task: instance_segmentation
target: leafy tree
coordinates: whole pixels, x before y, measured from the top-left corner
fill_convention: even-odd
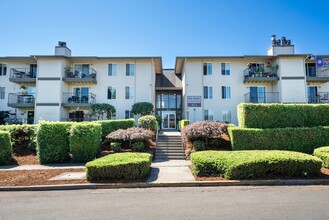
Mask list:
[[[96,116],[98,120],[103,119],[105,113],[108,119],[110,119],[112,115],[116,113],[115,107],[111,105],[106,103],[96,103],[98,104],[93,104],[90,106],[91,110],[91,114]]]
[[[10,112],[8,111],[0,111],[0,124],[5,124],[5,119],[9,117],[10,116]]]
[[[137,102],[139,103],[135,103],[132,107],[131,112],[136,115],[139,114],[141,114],[143,116],[152,114],[153,112],[154,107],[152,103],[146,102]]]

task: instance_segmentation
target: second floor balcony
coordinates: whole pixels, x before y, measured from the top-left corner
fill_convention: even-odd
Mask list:
[[[34,94],[13,93],[12,93],[9,93],[8,96],[8,105],[9,107],[18,108],[29,108],[34,107],[35,102],[35,98]]]
[[[279,78],[277,74],[277,68],[278,66],[274,67],[265,67],[258,69],[248,68],[243,71],[244,77],[244,83],[249,83],[254,82],[258,83],[259,82],[263,83],[270,82],[275,82],[279,80]]]
[[[260,92],[256,93],[248,93],[244,95],[246,104],[247,103],[279,103],[279,92]]]
[[[10,72],[10,76],[9,80],[12,82],[19,83],[34,83],[36,82],[36,78],[37,70],[36,68],[11,68]]]
[[[73,84],[86,84],[90,83],[93,84],[97,84],[97,82],[96,78],[97,72],[92,68],[86,68],[82,69],[78,68],[71,68],[69,69],[65,69],[65,74],[63,80],[68,83]]]
[[[85,94],[69,93],[63,93],[63,104],[61,104],[65,107],[88,107],[92,104],[95,104],[96,102],[96,95],[92,93]]]
[[[318,82],[322,83],[329,82],[329,68],[316,68],[316,66],[306,66],[306,80],[309,82]]]

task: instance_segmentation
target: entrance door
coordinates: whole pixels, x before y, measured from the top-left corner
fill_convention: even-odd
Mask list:
[[[34,122],[34,111],[28,111],[27,114],[27,124],[33,124]]]
[[[176,129],[176,116],[175,112],[164,111],[163,113],[162,111],[162,129]]]

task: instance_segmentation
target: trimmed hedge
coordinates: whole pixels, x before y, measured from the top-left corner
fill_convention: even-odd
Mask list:
[[[87,162],[92,160],[96,158],[98,151],[99,153],[99,148],[101,144],[101,125],[98,123],[76,123],[71,127],[69,140],[70,152],[72,155],[73,161],[78,162]]]
[[[180,120],[178,123],[178,130],[180,130],[180,131],[186,126],[190,124],[190,121],[188,120]]]
[[[69,131],[72,125],[72,122],[40,122],[39,127],[37,133],[37,154],[41,163],[60,163],[69,160],[69,141],[68,137]]]
[[[151,154],[145,153],[116,153],[97,159],[86,164],[86,172],[87,180],[91,182],[103,181],[117,179],[121,179],[136,180],[145,178],[148,176],[151,169],[151,158],[152,158]]]
[[[121,129],[126,129],[137,126],[135,125],[135,121],[132,117],[131,119],[113,120],[109,120],[97,121],[101,124],[102,130],[102,138],[105,138],[106,136],[114,131]]]
[[[281,151],[254,150],[252,151],[207,151],[192,153],[191,157],[192,167],[192,171],[195,175],[202,176],[220,176],[229,179],[249,179],[256,178],[281,177],[297,177],[316,176],[320,174],[322,162],[319,158],[309,155],[297,152]]]
[[[281,128],[267,129],[247,128],[229,127],[228,129],[233,150],[283,150],[296,151],[305,153],[312,154],[315,148],[328,145],[329,143],[329,127],[301,128]]]
[[[0,165],[5,165],[9,163],[11,161],[12,157],[12,148],[10,140],[10,135],[8,131],[0,131]]]
[[[147,129],[154,131],[156,131],[158,128],[158,123],[155,116],[151,115],[145,115],[147,116],[143,116],[138,119],[139,127]]]
[[[0,126],[0,130],[7,131],[10,133],[11,141],[12,142],[14,151],[15,151],[15,148],[26,148],[35,149],[36,147],[36,142],[35,144],[36,138],[36,134],[37,126],[35,125],[23,124],[25,125],[2,125]]]
[[[323,166],[327,168],[329,168],[329,146],[325,146],[327,147],[322,147],[315,149],[313,155],[319,158],[323,161]]]
[[[329,104],[250,104],[242,103],[238,105],[238,116],[239,126],[245,128],[273,128],[296,127],[308,127],[325,126],[329,125],[329,117],[323,117],[329,115]]]

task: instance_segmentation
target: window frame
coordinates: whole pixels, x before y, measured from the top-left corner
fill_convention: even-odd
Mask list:
[[[203,97],[203,98],[209,100],[213,99],[213,86],[204,86],[203,89],[203,94],[204,92]],[[209,95],[210,93],[211,95],[211,96]],[[207,98],[206,96],[207,93]],[[211,94],[210,92],[211,90]],[[206,91],[208,92],[205,92]]]
[[[222,99],[231,99],[232,97],[232,92],[231,94],[232,89],[231,91],[231,86],[225,85],[227,86],[222,86],[221,89],[222,95]],[[228,93],[229,95],[229,96],[227,95]]]
[[[213,67],[212,69],[212,63],[208,62],[204,62],[206,63],[203,63],[203,75],[206,76],[211,76],[213,71],[212,72]]]
[[[232,111],[230,110],[222,110],[222,120],[223,122],[227,122],[231,123],[232,119]]]
[[[222,62],[220,66],[221,68],[221,75],[226,76],[230,76],[231,74],[231,63],[226,62]],[[227,64],[229,68],[227,70],[226,68]],[[224,69],[223,67],[224,65]]]
[[[135,76],[135,69],[136,67],[134,63],[126,63],[126,76]],[[128,70],[127,66],[128,67],[129,65],[129,72]],[[133,66],[133,68],[130,67]]]
[[[210,109],[204,109],[204,118],[203,116],[204,120],[205,120],[213,122],[214,120],[214,110]]]
[[[107,99],[110,100],[116,100],[117,94],[117,87],[115,86],[108,86],[107,95]],[[109,97],[109,95],[111,92],[111,97]],[[114,89],[114,91],[111,90]],[[114,98],[112,97],[114,96]],[[113,94],[114,92],[114,95]]]
[[[134,86],[125,86],[125,99],[127,100],[136,98],[135,97],[135,93],[134,88],[135,90]],[[128,97],[127,94],[127,87],[128,89]]]
[[[0,65],[0,76],[6,76],[7,74],[7,72],[8,68],[6,63],[0,63],[1,67]]]
[[[117,76],[117,64],[115,63],[109,63],[108,66],[108,76]]]
[[[5,99],[6,94],[5,93],[6,87],[0,87],[0,99],[3,100]]]

